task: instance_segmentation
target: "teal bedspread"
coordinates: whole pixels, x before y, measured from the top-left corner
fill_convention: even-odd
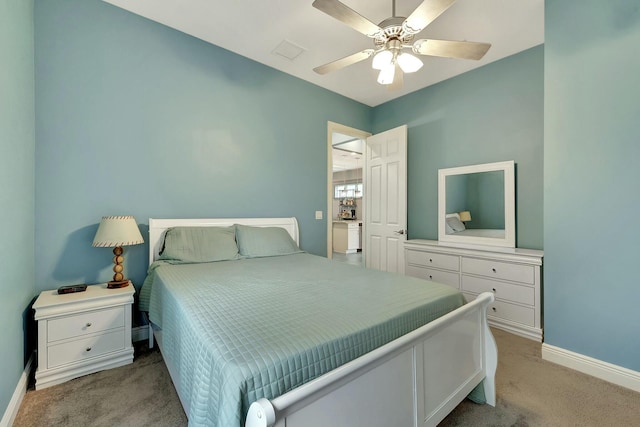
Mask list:
[[[171,371],[191,426],[242,426],[250,403],[260,398],[274,398],[378,347],[464,304],[463,295],[452,288],[417,279],[347,265],[309,254],[302,254],[197,264],[160,264],[152,266],[150,276],[145,282],[142,293],[147,295],[150,320],[162,328],[164,358]]]

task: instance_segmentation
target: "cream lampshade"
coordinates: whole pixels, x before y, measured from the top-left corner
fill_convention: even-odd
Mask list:
[[[460,212],[459,213],[460,221],[464,222],[471,221],[471,216],[470,211],[462,211]]]
[[[108,288],[118,288],[128,286],[129,280],[124,278],[123,272],[124,268],[123,264],[124,260],[122,246],[134,245],[144,243],[144,241],[134,217],[132,216],[104,216],[102,219],[94,238],[92,246],[97,247],[114,247],[113,251],[114,255],[113,261],[114,265],[113,269],[114,273],[113,280],[107,283]]]

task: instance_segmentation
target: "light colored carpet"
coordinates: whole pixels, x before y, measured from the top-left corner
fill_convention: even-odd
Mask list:
[[[129,365],[81,377],[62,384],[39,390],[31,389],[27,391],[13,426],[28,426],[35,427],[54,426],[67,427],[78,426],[187,426],[187,420],[160,353],[157,349],[149,351],[147,347],[136,344],[134,363]]]
[[[464,401],[441,423],[441,427],[468,426],[640,426],[640,394],[542,360],[540,356],[540,344],[499,330],[493,330],[499,349],[499,362],[496,381],[498,400],[496,408]],[[187,420],[159,352],[137,345],[134,364],[76,379],[60,385],[37,391],[29,389],[21,406],[14,427],[65,426],[187,426]]]

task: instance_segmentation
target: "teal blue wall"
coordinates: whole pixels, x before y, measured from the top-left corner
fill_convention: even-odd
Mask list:
[[[28,308],[35,293],[34,276],[34,151],[35,147],[34,124],[34,59],[33,24],[33,0],[0,0],[0,109],[0,223],[4,225],[0,242],[0,258],[2,262],[0,269],[0,323],[2,330],[0,345],[0,358],[2,365],[0,376],[0,419],[4,414],[25,366],[25,326],[30,312]]]
[[[142,225],[144,236],[149,217],[213,217],[296,216],[300,225],[302,248],[312,253],[326,255],[326,222],[315,220],[315,210],[326,211],[326,186],[327,124],[329,120],[369,131],[371,108],[97,0],[37,0],[35,11],[37,112],[36,185],[36,283],[39,289],[51,289],[67,283],[107,281],[111,276],[111,249],[90,247],[101,216],[132,213]],[[148,245],[125,247],[126,274],[140,286],[146,272]]]
[[[516,161],[517,246],[538,249],[543,249],[542,201],[543,197],[543,77],[544,51],[542,45],[528,50],[376,107],[373,112],[373,132],[377,133],[403,124],[408,123],[408,220],[409,238],[437,239],[437,170],[442,168],[509,160]]]
[[[640,45],[640,6],[637,0],[600,1],[596,0],[548,0],[545,4],[545,94],[544,217],[545,230],[544,303],[545,341],[550,344],[640,372],[640,282],[638,278],[640,223],[636,218],[640,208],[640,57],[637,53]]]

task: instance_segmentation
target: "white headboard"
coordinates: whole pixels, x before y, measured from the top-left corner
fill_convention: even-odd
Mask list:
[[[298,246],[299,244],[299,232],[297,220],[294,216],[290,218],[231,218],[221,219],[213,218],[191,219],[159,219],[149,218],[149,260],[150,264],[158,258],[159,252],[162,248],[165,233],[167,229],[180,226],[193,227],[199,227],[230,226],[234,224],[238,224],[263,227],[280,227],[286,229]]]

